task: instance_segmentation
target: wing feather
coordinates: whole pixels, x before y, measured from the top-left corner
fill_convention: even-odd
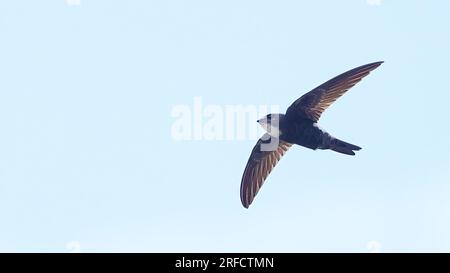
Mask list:
[[[357,83],[366,76],[373,70],[379,66],[384,62],[376,62],[368,64],[353,69],[341,74],[317,87],[296,100],[288,109],[286,113],[287,116],[305,118],[310,119],[317,123],[322,113],[334,102]]]
[[[242,177],[240,192],[241,200],[244,207],[248,208],[264,183],[265,180],[281,158],[292,145],[292,144],[269,136],[267,133],[261,138],[260,138],[253,149],[248,161]],[[271,141],[278,141],[278,146],[274,149],[266,152],[262,147],[263,143],[268,143]]]

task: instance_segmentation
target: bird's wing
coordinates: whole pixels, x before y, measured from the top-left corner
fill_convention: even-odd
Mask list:
[[[324,83],[297,99],[288,109],[286,113],[286,116],[306,118],[317,122],[324,111],[335,101],[364,77],[368,75],[373,70],[382,64],[384,62],[375,62],[355,68],[337,76],[334,78]]]
[[[248,161],[242,177],[240,192],[241,201],[244,207],[248,208],[269,174],[284,154],[292,145],[292,144],[275,138],[266,133],[258,141],[254,147]]]

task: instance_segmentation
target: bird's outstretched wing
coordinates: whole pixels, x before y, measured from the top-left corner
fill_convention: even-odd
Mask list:
[[[287,116],[305,118],[310,119],[317,123],[322,113],[335,101],[364,77],[368,75],[373,70],[382,64],[384,62],[375,62],[355,68],[337,76],[334,78],[322,84],[311,91],[305,94],[295,101],[288,109],[286,113]]]
[[[241,201],[244,207],[248,208],[269,174],[284,154],[292,145],[292,144],[275,138],[266,133],[257,142],[252,151],[243,174],[240,190]]]

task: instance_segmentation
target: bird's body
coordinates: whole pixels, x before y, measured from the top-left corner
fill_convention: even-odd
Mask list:
[[[319,126],[317,122],[304,118],[293,117],[282,114],[271,114],[271,116],[277,115],[278,121],[278,129],[275,135],[271,136],[277,137],[281,140],[292,144],[296,144],[313,150],[320,149],[331,149],[337,152],[354,155],[353,150],[360,150],[361,148],[355,145],[350,144],[335,138]]]
[[[280,126],[282,134],[280,134],[280,139],[287,142],[300,145],[314,150],[320,147],[323,137],[325,133],[318,125],[311,120],[302,118],[298,119],[288,117],[284,116],[280,122]]]
[[[257,121],[267,132],[257,143],[253,149],[244,172],[241,183],[241,200],[244,207],[248,208],[270,172],[288,149],[295,144],[314,150],[319,149],[325,150],[329,149],[342,154],[353,155],[362,148],[355,145],[345,142],[334,137],[319,127],[318,121],[323,111],[329,107],[335,100],[341,96],[374,69],[378,67],[383,62],[377,62],[358,67],[348,71],[328,81],[302,96],[298,99],[287,109],[286,114],[270,114]]]

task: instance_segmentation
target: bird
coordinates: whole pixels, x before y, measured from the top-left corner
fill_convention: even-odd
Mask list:
[[[288,108],[284,114],[269,114],[256,121],[267,131],[256,143],[251,153],[243,173],[240,188],[240,197],[242,205],[246,208],[249,208],[264,182],[272,170],[286,152],[294,145],[299,145],[314,150],[330,150],[347,155],[355,155],[355,151],[361,150],[361,147],[338,139],[319,127],[318,122],[323,112],[334,102],[373,70],[380,66],[384,61],[379,61],[360,66],[343,73],[329,80],[306,93],[292,103]]]

